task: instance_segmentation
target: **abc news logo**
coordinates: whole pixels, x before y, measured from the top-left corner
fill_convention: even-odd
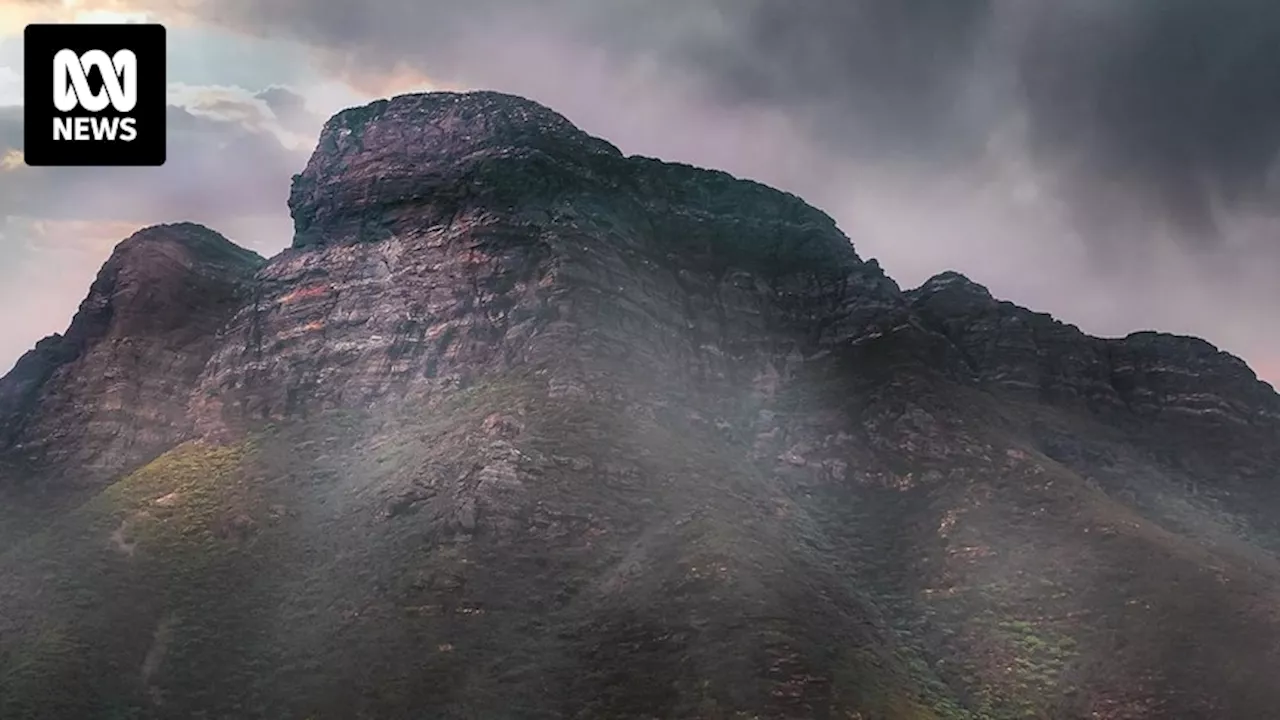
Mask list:
[[[166,147],[165,109],[166,105],[165,29],[157,24],[90,25],[86,24],[44,24],[27,26],[24,39],[25,87],[24,153],[27,164],[35,166],[156,166],[165,163]]]
[[[92,50],[80,55],[66,48],[54,56],[54,105],[60,113],[72,113],[79,108],[92,113],[100,113],[110,105],[117,113],[130,113],[137,106],[137,56],[130,50],[120,50],[113,57],[100,50]],[[55,140],[93,141],[110,140],[133,141],[137,137],[135,117],[80,116],[54,117],[53,136]],[[97,69],[103,80],[102,90],[96,93],[91,90],[87,68]]]

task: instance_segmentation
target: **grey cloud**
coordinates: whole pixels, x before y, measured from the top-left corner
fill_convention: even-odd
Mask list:
[[[822,139],[860,154],[875,154],[886,148],[892,151],[941,152],[973,139],[973,128],[956,122],[978,45],[992,11],[990,0],[917,0],[911,3],[856,0],[852,2],[752,3],[746,13],[738,6],[732,32],[686,48],[681,60],[689,67],[711,78],[710,89],[728,101],[802,107],[816,112]],[[731,2],[720,2],[729,14]]]
[[[326,118],[316,117],[308,107],[305,97],[289,88],[281,86],[271,86],[254,95],[255,98],[264,102],[284,128],[300,132],[318,132]]]
[[[0,148],[20,148],[22,144],[23,126],[23,109],[19,106],[0,106]]]
[[[1190,240],[1213,240],[1217,232],[1214,203],[1235,206],[1264,199],[1280,142],[1280,5],[1249,0],[1006,1],[986,0],[862,0],[756,4],[726,48],[711,46],[692,66],[713,76],[713,88],[755,102],[807,105],[821,110],[823,139],[842,146],[869,145],[929,153],[979,147],[1009,112],[1026,113],[1031,151],[1039,162],[1067,172],[1072,198],[1088,216],[1108,209],[1107,198],[1089,194],[1096,177],[1107,177],[1108,193],[1120,186],[1135,211],[1164,213]]]
[[[1214,200],[1233,205],[1267,199],[1269,173],[1280,147],[1280,5],[1246,0],[1134,0],[1103,11],[1060,2],[1046,7],[1032,27],[1020,56],[1023,86],[1040,148],[1050,152],[1079,154],[1087,174],[1103,174],[1128,180],[1196,239],[1215,238]]]
[[[1029,121],[1028,139],[1036,159],[1068,174],[1070,197],[1088,217],[1124,209],[1166,215],[1189,238],[1209,239],[1215,235],[1214,203],[1237,204],[1264,199],[1280,140],[1280,7],[1255,0],[1131,0],[1127,2],[1026,0],[701,0],[693,2],[473,0],[467,3],[390,0],[374,3],[286,0],[204,0],[207,15],[244,26],[291,32],[341,51],[370,68],[409,59],[429,71],[485,84],[493,73],[485,55],[512,35],[542,35],[550,42],[575,43],[621,65],[655,61],[671,75],[696,79],[715,101],[728,105],[775,108],[802,117],[814,140],[851,155],[923,155],[932,160],[966,160],[981,150],[994,126],[1019,112]],[[1089,191],[1097,174],[1106,174],[1128,197],[1121,205]]]
[[[512,91],[546,102],[584,128],[634,152],[724,168],[798,193],[836,216],[865,256],[878,257],[899,281],[909,286],[944,268],[960,269],[1012,300],[1057,314],[1094,332],[1117,333],[1149,327],[1202,335],[1256,362],[1276,364],[1280,343],[1269,309],[1280,306],[1277,188],[1280,184],[1280,7],[1260,0],[853,0],[365,0],[191,0],[204,19],[268,37],[295,37],[316,45],[334,73],[359,82],[408,65],[443,83]],[[278,114],[288,104],[264,97]]]
[[[172,106],[168,110],[169,152],[165,166],[154,168],[88,168],[72,167],[26,168],[0,173],[0,216],[8,215],[57,220],[131,220],[142,224],[183,219],[214,221],[235,216],[283,214],[291,176],[305,164],[307,152],[286,149],[271,133],[251,130],[237,123],[202,117]],[[12,148],[21,148],[21,114],[8,109],[0,112],[0,143]]]

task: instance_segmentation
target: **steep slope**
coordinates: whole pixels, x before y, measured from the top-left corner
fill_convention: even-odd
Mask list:
[[[1273,511],[1280,502],[1280,488],[1275,481],[1280,454],[1280,396],[1238,359],[1199,339],[1149,332],[1136,333],[1121,339],[1095,339],[1048,316],[993,299],[985,288],[955,273],[943,273],[907,294],[923,321],[947,335],[963,353],[968,366],[988,390],[1014,405],[1027,401],[1040,419],[1025,430],[1044,454],[1087,475],[1111,477],[1132,501],[1154,501],[1140,479],[1146,474],[1137,468],[1115,469],[1114,451],[1091,455],[1080,436],[1106,437],[1140,455],[1144,464],[1157,466],[1175,487],[1205,501],[1228,505],[1232,512],[1249,519],[1254,538],[1280,549],[1280,520]],[[1093,428],[1079,427],[1082,420],[1095,424]]]
[[[78,489],[100,488],[103,482],[152,459],[174,445],[190,427],[185,399],[216,345],[218,330],[245,301],[253,273],[265,261],[206,228],[189,223],[148,228],[121,242],[101,270],[66,333],[43,339],[0,383],[0,461],[13,468],[10,483],[0,477],[0,492],[20,491],[23,495],[62,497]]]
[[[1258,718],[1280,702],[1271,674],[1280,646],[1280,571],[1272,535],[1279,398],[1237,361],[1197,341],[1148,334],[1103,341],[996,299],[961,276],[946,273],[907,294],[857,253],[829,218],[794,197],[711,171],[626,156],[538,104],[490,92],[396,97],[334,116],[289,199],[297,227],[293,247],[260,268],[248,261],[216,314],[187,311],[200,350],[166,370],[139,362],[120,377],[170,392],[146,397],[118,430],[181,444],[0,553],[0,717],[525,718]],[[55,417],[63,396],[45,388],[79,360],[49,341],[0,384],[22,417]],[[53,488],[95,441],[66,438],[68,464],[44,468]]]
[[[1277,575],[1277,469],[1280,465],[1280,397],[1242,362],[1199,339],[1145,332],[1118,339],[1095,339],[1051,318],[992,298],[986,289],[955,273],[943,273],[906,294],[924,322],[946,334],[964,354],[966,365],[998,404],[1004,432],[1032,457],[1045,488],[1071,481],[1069,493],[1043,493],[996,524],[979,523],[969,534],[984,551],[1005,546],[969,569],[1002,578],[1021,575],[1019,591],[1033,597],[1032,586],[1048,581],[1075,596],[1066,603],[1054,602],[1059,614],[1093,626],[1092,674],[1113,674],[1109,711],[1123,717],[1265,717],[1265,668],[1274,667]],[[1082,524],[1081,511],[1093,506],[1092,517]],[[1072,668],[1073,680],[1087,670]]]
[[[794,197],[718,173],[622,156],[616,149],[579,131],[550,110],[499,94],[408,96],[341,113],[330,121],[306,170],[295,179],[290,205],[298,225],[293,249],[282,254],[261,274],[261,298],[237,318],[202,382],[201,420],[213,426],[302,413],[316,408],[417,397],[495,370],[525,366],[556,374],[555,384],[606,391],[599,375],[629,369],[647,382],[673,382],[737,372],[747,380],[799,341],[836,345],[880,325],[906,322],[906,301],[874,263],[862,263],[831,219]]]

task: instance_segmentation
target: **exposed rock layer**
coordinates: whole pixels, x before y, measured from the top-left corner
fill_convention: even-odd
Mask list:
[[[617,372],[614,360],[659,379],[670,373],[754,373],[798,343],[833,347],[869,333],[910,323],[905,300],[876,264],[862,262],[831,219],[792,196],[720,173],[623,156],[545,108],[492,93],[408,96],[341,113],[327,124],[311,163],[295,180],[290,205],[299,226],[294,249],[279,256],[260,276],[259,300],[239,314],[203,379],[201,397],[211,399],[202,421],[261,419],[319,407],[411,395],[499,368],[542,367],[578,384],[593,372]],[[727,360],[753,354],[754,366]],[[251,406],[227,407],[228,397]]]
[[[904,294],[821,213],[792,196],[711,171],[627,156],[536,103],[493,93],[404,95],[334,116],[289,199],[297,230],[292,248],[265,263],[198,226],[155,227],[121,243],[65,336],[46,339],[0,382],[0,462],[10,479],[47,489],[53,503],[70,487],[105,487],[95,499],[40,530],[0,515],[0,705],[3,717],[493,717],[1258,718],[1280,703],[1270,670],[1278,662],[1280,398],[1241,362],[1199,340],[1149,333],[1104,340],[995,298],[965,277],[947,272]],[[226,445],[186,444],[121,480],[120,473],[194,435]],[[71,681],[88,690],[73,697],[52,692]]]
[[[220,330],[250,297],[252,276],[264,260],[204,227],[192,224],[156,226],[139,232],[119,244],[99,274],[65,334],[43,339],[0,383],[0,452],[35,476],[50,476],[49,482],[93,486],[138,466],[178,443],[192,426],[187,406],[196,381],[218,343]]]

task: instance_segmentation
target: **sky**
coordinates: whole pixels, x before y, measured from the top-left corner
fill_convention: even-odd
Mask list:
[[[113,244],[148,224],[194,219],[267,256],[286,248],[292,236],[286,203],[290,176],[302,168],[323,120],[338,109],[402,92],[494,88],[539,100],[627,152],[724,169],[798,194],[835,217],[863,258],[876,258],[905,289],[945,269],[959,270],[1000,296],[1106,337],[1151,329],[1199,336],[1246,359],[1265,380],[1280,383],[1280,281],[1280,4],[1249,0],[466,0],[0,0],[0,308],[0,372],[43,335],[63,330]],[[162,168],[26,168],[21,161],[21,32],[28,21],[161,21],[169,27],[170,161]]]

